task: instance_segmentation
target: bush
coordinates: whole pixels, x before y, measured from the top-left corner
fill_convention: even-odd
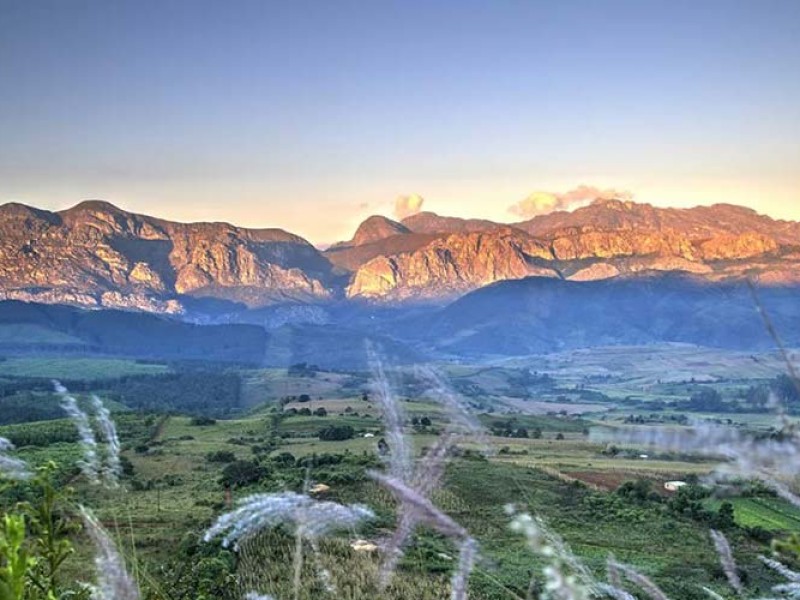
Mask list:
[[[216,419],[211,418],[209,417],[199,416],[197,417],[193,417],[189,423],[193,426],[210,426],[216,424]]]
[[[211,462],[230,463],[236,460],[234,453],[229,451],[220,450],[220,451],[211,452],[206,455],[206,461]]]
[[[333,425],[320,430],[318,436],[321,441],[335,441],[348,440],[353,438],[355,434],[354,428],[348,425],[341,426]]]
[[[223,487],[235,488],[258,482],[263,477],[267,474],[266,469],[252,461],[239,460],[229,464],[224,468],[219,481]]]

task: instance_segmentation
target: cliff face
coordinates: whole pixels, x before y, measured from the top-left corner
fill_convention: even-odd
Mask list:
[[[789,248],[800,244],[800,224],[773,220],[745,207],[725,205],[687,209],[660,209],[644,204],[614,200],[603,200],[572,212],[556,212],[516,224],[518,228],[535,237],[552,242],[556,259],[565,260],[653,255],[682,258],[691,261],[738,260],[778,252],[784,247]]]
[[[416,251],[390,256],[380,256],[367,262],[357,270],[347,291],[347,296],[384,300],[447,299],[500,280],[521,278],[532,275],[558,277],[554,269],[537,265],[537,259],[547,260],[552,258],[550,250],[525,234],[510,227],[489,232],[455,234],[439,238]]]
[[[413,230],[455,229],[461,233],[439,235],[433,242],[397,254],[383,253],[359,265],[347,290],[347,296],[386,300],[425,299],[454,296],[499,280],[511,280],[533,275],[541,275],[583,281],[630,276],[640,273],[674,271],[694,274],[716,281],[749,277],[770,284],[800,283],[800,224],[773,220],[747,208],[725,205],[687,209],[660,209],[644,204],[614,200],[603,200],[573,212],[557,212],[507,227],[491,223],[481,229],[481,222],[446,219],[427,213],[417,221],[412,217],[402,222]]]
[[[279,302],[321,301],[341,296],[378,302],[445,301],[498,281],[519,279],[533,275],[582,281],[632,277],[640,273],[674,271],[693,274],[712,281],[754,278],[770,285],[800,283],[800,224],[770,219],[745,208],[726,205],[688,209],[660,209],[647,205],[606,199],[572,212],[558,212],[509,226],[486,221],[455,219],[424,212],[399,222],[376,216],[363,223],[352,240],[321,253],[301,238],[279,229],[243,229],[224,223],[177,223],[130,213],[103,202],[85,202],[63,212],[49,212],[17,204],[0,205],[0,298],[173,313],[183,312],[187,298],[217,298],[237,301],[253,308]]]
[[[311,245],[301,238],[277,229],[257,230],[240,229],[227,224],[181,224],[129,213],[103,202],[85,202],[65,211],[53,213],[15,204],[0,206],[0,298],[43,302],[124,308],[161,312],[182,312],[182,306],[177,295],[224,298],[242,301],[250,305],[261,305],[280,299],[308,300],[329,297],[331,292],[328,286],[329,264]]]

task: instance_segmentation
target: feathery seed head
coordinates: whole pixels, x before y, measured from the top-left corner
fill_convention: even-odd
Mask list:
[[[135,581],[129,576],[124,562],[112,540],[100,523],[89,510],[84,507],[80,507],[80,512],[87,532],[95,547],[95,564],[97,575],[97,586],[90,586],[93,600],[139,600],[139,591]]]
[[[237,545],[238,541],[263,529],[283,524],[293,525],[303,538],[313,539],[318,538],[336,530],[354,528],[361,522],[374,517],[372,510],[362,505],[344,505],[333,502],[316,500],[308,496],[291,492],[270,494],[254,494],[240,501],[238,508],[220,516],[204,536],[205,542],[224,534],[222,542],[224,546]]]

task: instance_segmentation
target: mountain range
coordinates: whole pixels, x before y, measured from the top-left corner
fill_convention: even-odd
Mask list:
[[[723,283],[752,279],[767,287],[800,284],[800,223],[775,220],[744,207],[723,204],[689,209],[660,208],[622,200],[600,200],[570,212],[556,212],[513,224],[440,216],[426,211],[398,221],[375,215],[362,223],[351,239],[321,251],[302,238],[280,229],[247,229],[224,223],[179,223],[128,212],[103,201],[86,201],[64,211],[51,212],[16,203],[0,205],[0,299],[177,314],[290,305],[324,305],[344,301],[386,306],[445,305],[470,292],[498,282],[533,277],[572,282],[639,279],[661,273],[686,273],[698,281]]]

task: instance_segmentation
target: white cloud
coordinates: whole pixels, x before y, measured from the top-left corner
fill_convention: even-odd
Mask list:
[[[630,200],[633,196],[630,192],[608,188],[604,189],[585,185],[581,185],[576,188],[564,193],[558,193],[539,191],[533,193],[508,208],[509,212],[525,219],[559,210],[565,210],[577,204],[593,201],[599,199],[611,199]]]
[[[407,217],[411,216],[420,212],[424,203],[424,198],[418,195],[414,194],[415,195],[401,196],[395,200],[394,215],[397,220],[401,220]]]

